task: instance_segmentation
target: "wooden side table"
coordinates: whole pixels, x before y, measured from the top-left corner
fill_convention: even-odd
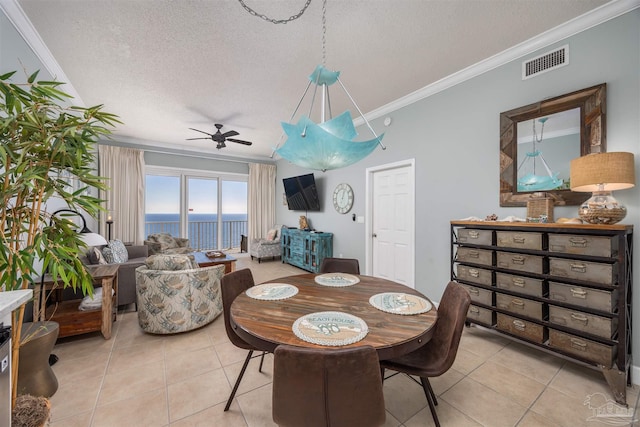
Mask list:
[[[51,276],[45,274],[44,286],[45,298],[40,299],[41,289],[40,285],[36,285],[34,291],[33,317],[35,321],[51,320],[57,322],[60,326],[59,337],[71,336],[100,330],[105,339],[110,339],[112,334],[112,323],[117,315],[114,309],[117,298],[117,282],[118,264],[86,266],[93,279],[94,285],[102,286],[102,303],[100,309],[84,311],[79,311],[80,299],[74,300],[62,301],[61,294],[63,287],[56,282],[53,282]],[[59,301],[49,307],[46,307],[47,291],[57,292],[60,296]],[[116,291],[113,295],[111,290]]]

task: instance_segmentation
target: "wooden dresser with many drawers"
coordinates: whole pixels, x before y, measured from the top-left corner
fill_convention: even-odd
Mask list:
[[[632,225],[584,225],[451,221],[451,279],[460,283],[469,291],[472,301],[467,318],[468,322],[482,325],[513,338],[602,370],[617,403],[626,404],[626,385],[630,384],[631,340]]]

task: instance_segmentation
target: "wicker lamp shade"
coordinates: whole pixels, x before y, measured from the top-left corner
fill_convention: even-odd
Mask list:
[[[611,195],[611,191],[632,188],[635,184],[634,157],[632,153],[622,152],[612,152],[587,155],[571,161],[570,174],[571,190],[581,192],[593,192],[592,197],[582,204],[579,209],[579,215],[582,220],[592,224],[614,224],[620,221],[625,217],[627,212],[626,208]]]
[[[608,191],[620,190],[630,188],[635,185],[634,156],[632,153],[622,152],[605,153],[591,154],[571,160],[570,169],[570,180],[571,190],[579,192]]]

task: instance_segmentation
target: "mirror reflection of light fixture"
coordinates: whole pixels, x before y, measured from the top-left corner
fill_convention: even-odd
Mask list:
[[[545,117],[537,119],[541,123],[540,138],[537,137],[536,126],[536,120],[532,120],[532,150],[525,153],[525,158],[518,167],[518,173],[517,190],[524,192],[530,191],[551,190],[559,187],[563,184],[563,180],[558,178],[558,173],[553,173],[544,158],[540,149],[535,146],[543,142],[544,126],[549,117]],[[537,174],[541,171],[537,164],[539,160],[547,175]]]
[[[283,146],[278,145],[273,149],[272,158],[275,153],[292,163],[305,168],[323,171],[340,168],[350,165],[369,155],[379,144],[383,149],[387,149],[382,143],[383,134],[378,136],[339,78],[340,72],[327,70],[324,65],[326,61],[325,37],[326,31],[326,0],[323,0],[322,19],[322,44],[323,58],[322,65],[318,65],[309,78],[309,82],[289,121],[281,123],[287,138]],[[337,81],[368,127],[375,138],[367,141],[355,141],[357,134],[350,111],[346,111],[334,118],[332,113],[329,92],[329,87]],[[282,20],[272,19],[251,9],[243,1],[239,0],[243,7],[251,14],[274,24],[282,24],[300,18],[312,0],[308,0],[302,10],[288,19]],[[312,84],[315,85],[308,114],[300,116],[296,124],[292,123]],[[311,118],[318,89],[321,89],[320,102],[320,121],[316,124]]]
[[[581,192],[593,192],[592,196],[579,207],[579,216],[583,221],[593,224],[614,224],[622,220],[626,215],[627,209],[611,195],[611,191],[632,188],[635,184],[634,154],[625,152],[608,152],[588,155],[573,159],[570,166],[570,176],[571,190]]]

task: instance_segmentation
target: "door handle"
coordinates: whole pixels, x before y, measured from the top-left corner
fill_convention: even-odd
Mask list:
[[[372,236],[373,238],[377,238],[377,234],[375,233],[373,233]]]

